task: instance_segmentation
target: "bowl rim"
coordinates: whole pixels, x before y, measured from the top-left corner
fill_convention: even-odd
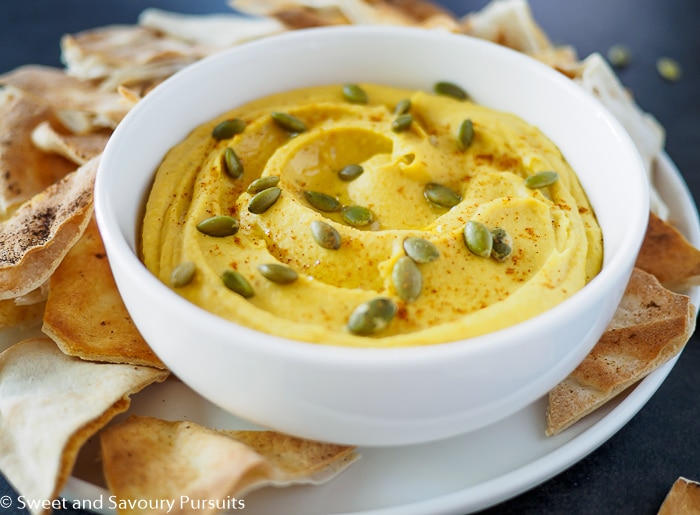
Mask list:
[[[616,255],[585,287],[557,305],[529,319],[497,331],[465,339],[409,347],[356,347],[314,343],[286,338],[261,332],[217,316],[183,298],[160,281],[145,266],[124,236],[110,200],[105,170],[111,168],[119,152],[120,134],[127,131],[144,110],[158,99],[161,91],[196,74],[201,70],[229,60],[229,56],[303,40],[331,37],[395,36],[462,41],[488,52],[512,54],[511,58],[532,60],[530,64],[537,73],[544,74],[590,106],[591,110],[604,119],[613,134],[625,142],[630,159],[636,159],[640,186],[646,194],[646,206],[643,201],[637,207],[639,223],[631,224],[623,247],[640,249],[647,222],[641,215],[648,213],[649,185],[639,153],[629,135],[612,113],[596,98],[586,92],[572,80],[543,63],[510,48],[470,36],[431,29],[390,26],[354,26],[310,28],[286,32],[241,44],[206,57],[182,69],[158,85],[134,106],[119,124],[110,138],[101,157],[95,184],[95,215],[111,263],[137,275],[140,284],[169,303],[173,315],[199,319],[198,325],[209,326],[208,331],[219,334],[227,334],[233,326],[244,337],[236,339],[236,344],[249,346],[253,340],[257,352],[281,355],[291,359],[370,364],[374,366],[399,365],[406,362],[433,360],[443,361],[464,353],[473,354],[485,348],[491,352],[499,347],[511,345],[516,333],[533,331],[551,323],[550,319],[559,317],[595,302],[601,295],[607,281],[624,273],[629,266],[630,257]]]

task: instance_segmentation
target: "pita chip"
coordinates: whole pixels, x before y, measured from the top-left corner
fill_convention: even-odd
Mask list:
[[[637,267],[656,276],[661,283],[667,288],[674,291],[679,291],[692,286],[700,285],[700,251],[691,244],[677,229],[651,212],[646,233],[636,264]]]
[[[116,286],[97,225],[93,216],[81,237],[66,255],[50,278],[48,299],[44,313],[42,331],[53,339],[64,353],[93,361],[134,364],[165,368],[139,333],[127,311]]]
[[[74,164],[60,156],[43,152],[33,144],[31,137],[32,132],[37,125],[50,122],[56,119],[48,106],[34,97],[13,86],[7,85],[0,90],[0,220],[7,217],[17,206],[43,190],[48,186],[75,169]]]
[[[680,476],[673,484],[659,510],[657,515],[695,515],[700,514],[700,483]]]
[[[225,508],[225,503],[254,489],[270,484],[280,486],[305,482],[325,469],[332,472],[322,478],[328,480],[350,464],[357,456],[351,447],[301,440],[273,432],[261,432],[254,436],[241,432],[227,432],[214,430],[189,421],[167,421],[154,418],[133,416],[123,423],[109,427],[100,434],[105,477],[111,493],[124,502],[123,508],[117,510],[120,515],[135,513],[158,514],[167,512],[168,506],[158,505],[157,500],[187,498],[193,503],[199,503],[200,510],[186,507],[179,512],[215,513]],[[128,500],[154,500],[150,509],[129,510]]]
[[[596,409],[678,354],[687,342],[695,327],[696,308],[690,303],[689,297],[666,290],[653,275],[635,268],[622,300],[604,334],[592,350],[571,374],[549,392],[546,435],[557,434]]]
[[[45,301],[41,302],[37,302],[30,304],[21,304],[16,302],[16,299],[0,300],[0,329],[15,327],[31,327],[41,322],[43,316],[45,305]]]
[[[79,450],[85,442],[118,413],[125,411],[130,403],[130,396],[153,382],[164,380],[168,372],[146,367],[94,363],[66,356],[47,338],[34,338],[15,344],[0,355],[0,469],[16,490],[28,500],[41,501],[55,499],[70,475]],[[32,515],[46,512],[38,507],[31,510]]]
[[[0,300],[21,296],[37,288],[47,281],[67,252],[80,237],[92,214],[94,182],[99,158],[95,158],[69,174],[20,206],[11,217],[0,224]]]
[[[44,121],[37,125],[31,133],[32,144],[46,154],[56,154],[63,157],[76,165],[82,165],[102,153],[111,134],[111,130],[101,130],[97,132],[74,134],[66,134],[58,132],[49,122]]]
[[[123,102],[122,97],[115,91],[100,91],[95,82],[68,75],[64,69],[37,65],[26,65],[0,76],[0,83],[13,86],[45,102],[53,111],[62,124],[73,133],[83,133],[103,128],[114,129],[131,107],[128,103]]]
[[[66,35],[61,40],[61,53],[68,74],[84,81],[97,81],[102,94],[115,93],[120,85],[127,85],[157,79],[164,79],[177,71],[207,55],[208,49],[162,34],[147,27],[135,25],[111,25]]]
[[[465,15],[460,21],[461,31],[469,35],[494,42],[524,53],[537,54],[552,48],[552,44],[545,33],[535,21],[527,0],[494,0],[480,10]]]

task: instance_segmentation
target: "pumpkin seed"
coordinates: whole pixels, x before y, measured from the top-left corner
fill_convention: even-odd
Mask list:
[[[445,81],[441,81],[434,84],[434,92],[441,95],[449,96],[458,100],[467,100],[469,96],[464,89],[457,85],[451,82]]]
[[[415,262],[409,256],[401,256],[395,264],[392,270],[392,281],[399,298],[408,302],[415,300],[421,293],[423,281],[421,272]]]
[[[320,220],[313,220],[310,225],[311,232],[314,239],[321,247],[331,250],[336,250],[340,248],[341,242],[341,237],[337,230],[332,226]]]
[[[265,176],[257,179],[251,182],[248,187],[246,191],[250,194],[255,194],[272,187],[277,186],[280,180],[280,176]]]
[[[212,131],[212,136],[217,140],[229,139],[235,135],[243,132],[246,126],[245,120],[237,119],[228,119],[217,124]]]
[[[222,275],[222,280],[225,286],[230,290],[240,295],[245,298],[250,298],[254,296],[255,292],[252,286],[242,274],[235,270],[227,269]]]
[[[677,81],[681,78],[682,74],[682,70],[680,64],[673,59],[666,57],[662,57],[657,60],[656,65],[657,70],[661,77],[669,81],[673,82]]]
[[[371,210],[365,207],[357,205],[343,206],[340,213],[343,220],[351,226],[360,227],[370,225],[374,220],[374,215]]]
[[[631,59],[631,53],[628,47],[624,45],[620,44],[616,44],[609,48],[607,52],[607,56],[608,60],[613,67],[618,68],[622,68],[626,67],[629,63]]]
[[[235,179],[237,179],[241,177],[243,173],[243,166],[240,160],[233,149],[234,148],[228,147],[224,153],[224,167],[228,175]]]
[[[305,190],[303,193],[305,198],[310,205],[320,211],[327,212],[333,212],[341,210],[341,204],[338,199],[330,195],[321,192]]]
[[[392,121],[391,127],[392,131],[397,132],[401,132],[405,131],[409,129],[413,122],[413,117],[410,113],[406,113],[398,116]]]
[[[467,149],[471,144],[473,140],[474,135],[473,122],[469,119],[465,119],[461,124],[458,131],[457,138],[459,148],[463,150]]]
[[[423,264],[435,261],[439,256],[439,251],[433,243],[423,238],[417,237],[409,237],[404,240],[403,245],[404,250],[408,256],[416,263]]]
[[[358,164],[349,164],[338,171],[338,177],[342,180],[348,182],[353,180],[357,178],[364,172],[364,168]]]
[[[273,263],[262,264],[257,267],[262,275],[269,280],[278,284],[288,284],[298,280],[298,275],[296,271],[289,267],[281,264]]]
[[[393,111],[393,114],[398,116],[399,115],[405,114],[409,112],[412,106],[411,100],[407,98],[403,99],[397,103]]]
[[[477,221],[467,221],[464,230],[464,239],[468,249],[473,253],[481,257],[490,257],[493,246],[493,238],[491,233],[485,225]]]
[[[508,233],[502,228],[498,227],[491,231],[493,242],[492,246],[491,257],[497,261],[501,262],[505,261],[512,252],[512,239]]]
[[[457,192],[445,186],[435,183],[428,183],[424,189],[424,195],[427,200],[439,207],[450,208],[455,206],[461,202],[462,198]]]
[[[342,88],[342,92],[345,99],[351,103],[364,104],[368,103],[368,97],[366,92],[361,87],[356,84],[345,84]]]
[[[296,134],[303,132],[307,130],[307,128],[303,121],[287,113],[281,112],[273,112],[271,116],[276,124],[281,128],[291,133]]]
[[[170,285],[176,288],[185,286],[191,282],[194,277],[196,269],[196,265],[190,261],[185,261],[176,266],[173,270],[170,276]]]
[[[281,194],[281,189],[275,186],[263,190],[254,195],[250,200],[248,206],[249,213],[257,214],[261,214],[267,211],[279,198]]]
[[[397,311],[396,305],[391,299],[380,297],[361,304],[354,309],[348,320],[347,326],[350,332],[357,335],[366,336],[380,331],[384,329],[394,317]]]
[[[551,171],[542,171],[527,177],[524,182],[525,186],[531,189],[538,189],[542,188],[547,187],[553,184],[557,181],[559,177],[557,172]]]
[[[223,237],[233,235],[237,233],[239,229],[239,224],[238,220],[230,216],[222,215],[217,215],[201,221],[196,227],[199,231],[209,236],[216,237]]]

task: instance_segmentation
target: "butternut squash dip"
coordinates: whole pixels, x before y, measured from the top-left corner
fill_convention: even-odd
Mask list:
[[[602,233],[580,183],[558,148],[538,129],[513,115],[474,104],[458,85],[438,81],[432,91],[412,91],[372,84],[351,84],[313,87],[277,94],[248,103],[194,129],[187,138],[168,152],[158,169],[145,212],[141,243],[142,259],[151,272],[185,298],[208,311],[259,331],[306,342],[361,347],[391,347],[433,344],[477,336],[519,323],[555,306],[582,288],[602,268]]]

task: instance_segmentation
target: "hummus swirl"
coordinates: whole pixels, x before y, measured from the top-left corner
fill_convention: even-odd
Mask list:
[[[513,115],[443,95],[363,84],[369,102],[357,103],[344,99],[340,85],[308,88],[262,98],[227,113],[199,127],[166,155],[156,174],[144,217],[141,246],[143,263],[167,285],[173,271],[180,263],[194,263],[195,273],[188,283],[174,288],[179,294],[210,312],[240,324],[286,338],[324,344],[371,347],[413,346],[452,341],[491,332],[521,322],[553,307],[582,288],[601,269],[603,249],[601,231],[578,179],[556,146],[536,128]],[[403,244],[407,237],[420,237],[434,244],[440,255],[434,261],[417,264],[422,284],[418,297],[402,301],[391,275],[395,265],[406,254]],[[503,228],[510,237],[512,252],[502,260],[475,255],[465,244],[464,229],[468,221],[479,221],[488,229]],[[366,337],[348,330],[348,320],[355,307],[378,297],[394,301],[396,314],[382,329]],[[323,211],[310,204],[306,191],[334,196],[342,206],[359,205],[372,211],[372,222],[360,228],[346,223],[338,211]],[[280,197],[268,209],[256,214],[249,211],[251,181],[268,176],[279,177]],[[239,230],[233,235],[214,237],[197,230],[199,222],[221,214],[239,220]],[[335,228],[341,237],[339,249],[324,248],[316,241],[309,226],[318,219]],[[461,200],[453,207],[441,207],[426,199],[425,188],[432,182],[456,192]],[[280,284],[263,277],[258,266],[277,263],[295,270],[299,277],[290,284]],[[249,282],[253,295],[243,296],[226,287],[221,274],[234,269]],[[212,129],[226,119],[243,119],[246,129],[230,138],[214,139]],[[408,98],[413,122],[405,131],[392,129],[395,105]],[[559,180],[543,188],[527,188],[525,178],[543,171],[555,171]],[[273,112],[289,114],[305,124],[304,132],[291,133],[273,120]],[[244,171],[237,179],[227,173],[224,154],[228,147],[233,148]],[[466,119],[472,121],[474,137],[466,150],[457,143],[459,128]],[[352,180],[342,180],[337,172],[349,164],[362,165],[363,172]]]

